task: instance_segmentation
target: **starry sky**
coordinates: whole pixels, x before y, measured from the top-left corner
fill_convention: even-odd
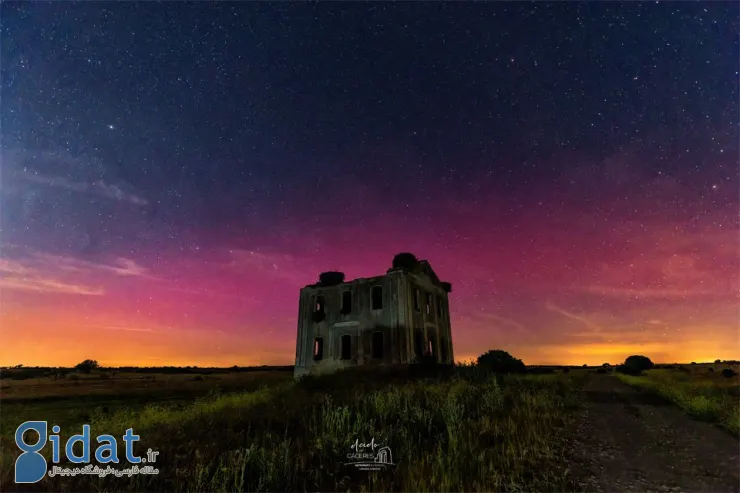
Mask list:
[[[294,363],[298,291],[325,270],[341,270],[350,278],[383,274],[397,252],[410,251],[429,261],[441,278],[452,283],[451,311],[456,359],[465,360],[499,347],[532,364],[613,364],[636,352],[661,362],[740,358],[738,334],[738,144],[739,8],[737,2],[523,3],[311,3],[3,2],[0,6],[1,41],[0,365],[71,365],[90,357],[105,365],[249,365]]]

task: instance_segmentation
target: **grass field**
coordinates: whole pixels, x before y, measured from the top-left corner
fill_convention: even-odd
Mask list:
[[[6,443],[19,423],[28,419],[44,419],[62,426],[62,436],[80,432],[81,423],[91,422],[93,437],[104,432],[119,436],[130,426],[142,438],[135,448],[140,454],[149,448],[158,451],[158,475],[139,475],[129,478],[81,476],[48,478],[23,490],[88,491],[449,491],[573,491],[575,483],[562,463],[567,426],[575,416],[579,371],[546,375],[490,376],[470,367],[458,367],[450,374],[431,377],[397,371],[380,374],[357,370],[327,377],[311,378],[295,385],[289,373],[222,375],[222,395],[207,394],[215,383],[183,376],[168,381],[163,377],[137,384],[111,383],[108,391],[96,388],[93,402],[81,389],[86,383],[79,380],[80,391],[61,398],[62,390],[53,390],[42,399],[32,399],[32,391],[18,387],[3,390],[2,439]],[[345,464],[352,443],[372,441],[390,447],[395,465],[376,472],[362,471]],[[3,453],[1,482],[6,489],[19,487],[11,483],[14,454]],[[126,389],[130,398],[121,398],[118,389]],[[156,399],[164,391],[168,392],[168,399]],[[245,391],[235,391],[240,385],[250,387]],[[14,399],[6,402],[5,395],[14,395]],[[153,396],[155,404],[145,404]]]
[[[718,364],[700,364],[696,365],[676,365],[672,368],[651,369],[642,376],[633,376],[616,374],[622,381],[643,390],[660,396],[674,403],[696,419],[718,424],[736,436],[740,436],[740,377],[727,378],[722,376],[721,371],[726,368],[732,368],[738,373],[738,365]]]

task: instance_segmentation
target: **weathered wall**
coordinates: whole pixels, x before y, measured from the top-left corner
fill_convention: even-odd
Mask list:
[[[409,322],[408,326],[409,348],[412,360],[418,355],[415,347],[414,334],[415,328],[422,331],[425,351],[429,340],[433,341],[437,361],[441,363],[450,363],[455,360],[451,358],[451,334],[449,318],[449,305],[447,293],[425,276],[419,276],[410,273],[406,274],[407,282],[407,305],[406,310]],[[447,351],[447,361],[443,361],[441,347],[443,337]],[[426,297],[427,293],[432,296],[431,300],[430,311],[426,310],[427,302]],[[415,303],[414,293],[417,289],[419,294],[418,307]],[[437,313],[439,303],[442,307],[442,314]]]

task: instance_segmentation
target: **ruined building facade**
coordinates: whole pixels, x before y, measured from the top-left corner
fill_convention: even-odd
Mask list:
[[[418,261],[412,254],[399,254],[394,258],[393,265],[385,275],[345,281],[343,273],[331,272],[322,274],[318,283],[304,287],[300,292],[295,370],[295,378],[307,373],[322,373],[359,365],[383,365],[412,363],[425,359],[450,365],[454,362],[448,296],[451,291],[451,285],[439,279],[427,261]]]

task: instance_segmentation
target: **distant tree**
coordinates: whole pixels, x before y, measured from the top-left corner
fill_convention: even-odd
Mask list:
[[[698,364],[697,363],[693,361],[689,364],[694,365]]]
[[[631,367],[641,372],[647,370],[652,369],[654,366],[653,362],[648,357],[641,355],[632,355],[625,359],[624,365]]]
[[[721,360],[719,359],[717,359],[713,362],[716,364],[720,364],[721,362]]]
[[[582,366],[583,368],[587,368],[589,366],[587,364],[583,364]]]
[[[75,369],[83,373],[89,374],[93,369],[99,368],[99,363],[95,360],[87,359],[82,362],[76,365]]]
[[[602,367],[610,367],[610,363],[604,363],[603,362]]]
[[[738,375],[732,368],[724,368],[721,373],[723,377],[730,378],[734,377]]]
[[[477,365],[482,368],[493,372],[506,373],[522,373],[526,371],[526,366],[521,360],[515,358],[507,352],[499,349],[495,350],[490,350],[477,358]]]

